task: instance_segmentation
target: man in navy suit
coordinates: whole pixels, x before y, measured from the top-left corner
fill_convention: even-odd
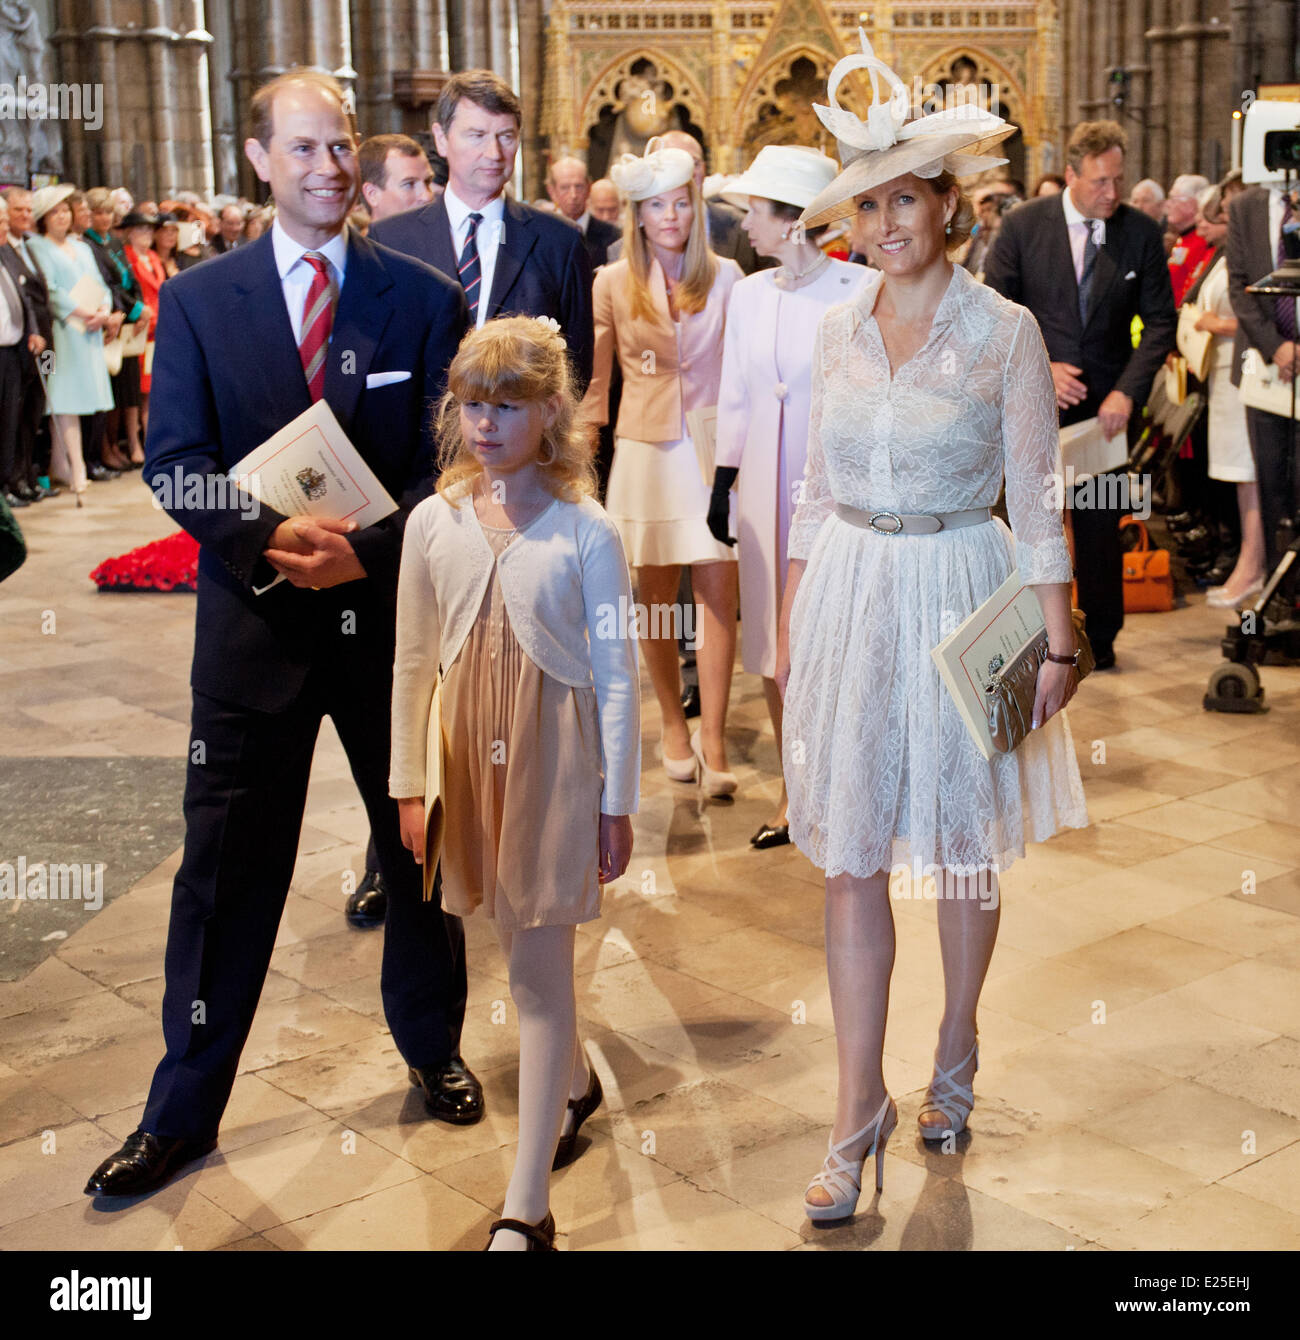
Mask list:
[[[473,326],[497,316],[516,314],[552,317],[558,321],[571,355],[580,396],[591,376],[594,342],[591,290],[594,273],[581,234],[561,219],[505,196],[518,148],[522,111],[514,91],[490,70],[474,70],[451,75],[436,104],[433,134],[437,150],[448,162],[449,179],[443,196],[424,207],[388,218],[371,226],[371,238],[424,261],[461,282],[466,294]]]
[[[1008,298],[1027,307],[1039,323],[1049,355],[1062,426],[1096,416],[1107,437],[1125,431],[1135,407],[1144,406],[1153,379],[1174,344],[1177,319],[1160,229],[1148,216],[1121,202],[1126,134],[1116,122],[1101,121],[1077,125],[1067,146],[1066,191],[1028,201],[1007,212],[985,261],[984,282]],[[1098,489],[1083,497],[1076,488],[1071,499],[1079,602],[1099,670],[1115,665],[1113,642],[1123,624],[1122,551],[1118,521],[1124,509]],[[1130,333],[1134,315],[1142,319],[1141,343],[1134,349]]]
[[[345,221],[360,186],[354,136],[338,84],[312,71],[291,71],[258,90],[246,153],[277,199],[277,221],[263,238],[169,280],[161,292],[145,477],[179,523],[201,543],[194,659],[192,734],[185,795],[186,839],[169,922],[163,1019],[166,1054],[157,1068],[139,1129],[90,1177],[88,1195],[132,1195],[153,1189],[213,1147],[264,981],[294,867],[315,743],[323,715],[331,716],[365,805],[389,896],[381,985],[386,1017],[399,1050],[433,1115],[458,1123],[482,1116],[482,1090],[458,1055],[466,988],[462,926],[421,895],[420,872],[401,844],[396,806],[387,793],[397,572],[405,517],[432,488],[434,469],[430,411],[467,323],[463,292],[441,274],[348,231]],[[230,502],[220,476],[322,396],[400,510],[364,530],[345,520],[288,518],[240,493]]]

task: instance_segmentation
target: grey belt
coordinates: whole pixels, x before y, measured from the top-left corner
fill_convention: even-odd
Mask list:
[[[992,520],[992,510],[988,507],[976,508],[937,514],[900,514],[889,511],[873,511],[859,509],[837,502],[834,506],[835,515],[847,523],[885,535],[910,534],[926,534],[978,524]]]

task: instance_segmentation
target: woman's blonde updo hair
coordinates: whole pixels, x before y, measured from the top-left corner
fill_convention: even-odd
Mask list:
[[[975,212],[969,197],[953,174],[945,169],[932,179],[928,179],[930,185],[937,195],[943,196],[955,188],[958,192],[956,209],[950,221],[950,232],[945,233],[944,244],[946,253],[950,254],[968,241],[972,235],[976,220]]]
[[[574,428],[577,403],[565,340],[546,320],[522,315],[493,319],[464,337],[448,371],[448,390],[438,408],[435,423],[439,476],[436,490],[446,498],[461,485],[471,486],[484,469],[461,433],[460,410],[465,402],[543,402],[558,395],[559,407],[550,426],[544,429],[542,447],[536,462],[545,486],[553,495],[572,502],[596,492],[596,478],[586,434]]]

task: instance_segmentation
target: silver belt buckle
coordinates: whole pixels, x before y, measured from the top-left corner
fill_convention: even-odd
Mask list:
[[[904,532],[904,522],[898,514],[886,511],[873,513],[869,519],[869,527],[878,533],[888,535],[895,535]],[[893,527],[884,527],[877,525],[877,519],[882,518],[892,518],[895,524]]]

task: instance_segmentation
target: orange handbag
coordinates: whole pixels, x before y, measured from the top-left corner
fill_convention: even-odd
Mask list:
[[[1125,612],[1164,612],[1173,609],[1174,589],[1170,566],[1170,555],[1166,550],[1152,547],[1147,529],[1143,521],[1136,517],[1127,516],[1120,519],[1120,528],[1135,527],[1138,537],[1137,547],[1123,553],[1123,602]]]

